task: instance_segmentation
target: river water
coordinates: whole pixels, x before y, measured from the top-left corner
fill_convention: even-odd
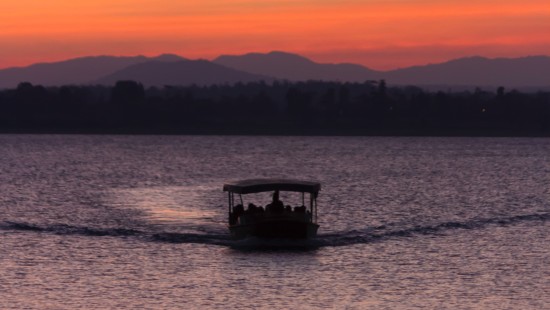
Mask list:
[[[401,137],[314,137],[50,135],[0,135],[0,309],[259,309],[548,309],[550,302],[550,140],[542,138],[423,138]],[[221,188],[225,180],[265,177],[288,177],[322,182],[319,200],[319,237],[299,249],[276,243],[261,247],[256,240],[232,241],[226,227],[226,198]],[[267,193],[253,197],[261,204],[271,199]],[[280,196],[286,202],[296,198]]]

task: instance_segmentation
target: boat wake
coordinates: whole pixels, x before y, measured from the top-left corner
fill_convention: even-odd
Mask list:
[[[447,233],[447,231],[461,229],[465,230],[482,229],[492,225],[501,226],[505,226],[519,224],[525,222],[546,222],[550,220],[550,213],[536,213],[538,214],[521,215],[509,217],[480,219],[462,222],[451,221],[434,225],[419,226],[415,226],[407,228],[390,229],[385,226],[370,228],[363,230],[355,230],[332,234],[322,235],[318,236],[323,246],[344,246],[377,242],[395,238],[410,237],[421,235],[434,235]]]
[[[0,230],[7,231],[21,231],[41,233],[46,233],[58,235],[76,235],[94,237],[125,237],[141,239],[145,241],[158,242],[181,243],[196,243],[218,245],[230,245],[231,240],[229,234],[217,234],[209,232],[201,233],[185,233],[163,232],[150,232],[141,230],[122,228],[96,228],[79,226],[75,226],[64,224],[44,225],[29,223],[7,221],[0,224]]]
[[[7,221],[0,225],[0,230],[8,230],[31,231],[43,233],[50,233],[60,235],[73,235],[96,236],[111,236],[115,237],[122,236],[135,236],[141,234],[139,230],[120,228],[113,228],[105,229],[86,227],[73,226],[65,224],[57,224],[46,226],[42,226],[38,224],[14,222]]]
[[[227,232],[221,230],[215,231],[206,228],[204,232],[198,233],[170,232],[149,232],[145,230],[140,230],[124,228],[102,228],[75,226],[64,224],[44,225],[29,223],[6,221],[0,224],[0,231],[19,231],[54,234],[59,235],[75,235],[95,237],[108,237],[135,238],[151,242],[162,242],[188,244],[209,244],[241,249],[261,249],[265,248],[274,249],[314,249],[322,247],[348,246],[358,244],[365,244],[398,238],[408,238],[418,236],[443,234],[451,230],[463,229],[462,230],[482,229],[493,225],[500,226],[514,225],[527,222],[540,222],[545,223],[550,220],[550,213],[536,213],[538,214],[521,215],[497,218],[479,219],[461,222],[451,221],[434,225],[416,226],[406,228],[372,227],[356,230],[326,234],[319,234],[317,238],[312,240],[268,239],[250,238],[239,240],[233,240]]]

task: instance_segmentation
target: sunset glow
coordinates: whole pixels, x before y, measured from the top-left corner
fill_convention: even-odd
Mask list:
[[[14,1],[8,0],[0,3],[0,68],[98,54],[125,55],[173,53],[190,58],[213,58],[221,54],[235,54],[281,50],[300,54],[320,62],[355,62],[377,69],[387,69],[448,60],[454,58],[475,55],[491,57],[517,57],[531,55],[550,55],[550,2],[546,0],[483,0],[477,1],[437,0],[363,0],[314,0],[281,1],[223,0],[178,1],[172,0],[114,0],[75,1],[59,0],[45,1],[23,0]]]

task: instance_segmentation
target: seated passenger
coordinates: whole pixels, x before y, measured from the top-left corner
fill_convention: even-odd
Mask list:
[[[244,207],[240,204],[233,207],[233,211],[231,215],[231,221],[233,224],[237,222],[237,220],[241,215],[245,213],[244,211]]]
[[[276,190],[273,195],[272,203],[270,204],[271,206],[271,212],[276,213],[282,213],[284,210],[284,205],[282,201],[280,200],[279,199],[279,192],[280,191]]]
[[[249,203],[247,210],[247,213],[252,214],[256,213],[257,211],[257,207],[253,203]]]
[[[237,216],[243,213],[244,213],[244,209],[243,205],[239,204],[239,205],[234,206],[233,211]]]

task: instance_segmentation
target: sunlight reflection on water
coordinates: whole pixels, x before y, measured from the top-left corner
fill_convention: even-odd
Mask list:
[[[171,224],[195,222],[202,220],[207,220],[219,214],[218,210],[211,208],[204,208],[204,201],[205,193],[214,190],[214,185],[211,186],[202,185],[198,186],[165,186],[112,189],[105,204],[113,207],[134,208],[145,211],[147,215],[152,221],[161,223],[173,223]]]

